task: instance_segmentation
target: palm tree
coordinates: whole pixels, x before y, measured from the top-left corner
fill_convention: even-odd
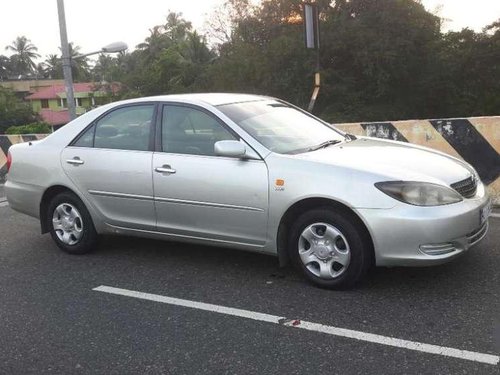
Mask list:
[[[38,50],[36,46],[31,43],[31,41],[24,36],[19,36],[9,45],[4,49],[12,51],[15,53],[11,56],[11,61],[14,61],[16,64],[16,74],[24,74],[29,73],[35,71],[36,65],[34,61],[35,59],[41,57],[37,52]]]
[[[163,32],[163,26],[155,26],[151,29],[149,29],[150,35],[145,39],[146,40],[135,47],[145,52],[147,62],[156,58],[163,49],[167,47],[167,41],[165,36]]]
[[[89,70],[88,57],[78,57],[81,55],[80,51],[81,47],[77,46],[74,46],[71,41],[69,44],[69,52],[71,64],[73,79],[76,81],[83,81],[88,80],[90,76]]]
[[[42,63],[38,63],[36,67],[34,72],[35,76],[36,79],[43,78],[48,78],[45,67],[43,61]]]
[[[118,68],[118,63],[116,58],[104,54],[100,54],[96,63],[92,71],[94,76],[94,79],[101,82],[106,81],[112,82],[113,78],[113,71]]]
[[[63,74],[62,73],[62,62],[61,58],[57,55],[53,54],[48,54],[50,55],[47,55],[46,59],[43,64],[44,70],[44,72],[48,77],[53,79],[62,78]]]
[[[184,54],[183,52],[184,57],[189,59],[193,63],[197,64],[201,64],[209,62],[214,56],[213,52],[211,52],[207,45],[205,38],[201,36],[195,31],[187,33],[187,38],[185,43]]]
[[[177,43],[182,41],[186,39],[187,33],[192,30],[192,26],[191,22],[187,21],[182,17],[182,13],[170,12],[166,18],[166,24],[164,25],[164,29],[167,35],[173,43]]]
[[[0,55],[0,80],[5,79],[7,79],[11,73],[11,63],[10,59],[6,56],[2,55]]]

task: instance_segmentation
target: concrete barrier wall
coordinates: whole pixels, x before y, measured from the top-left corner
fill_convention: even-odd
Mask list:
[[[391,122],[354,123],[334,124],[340,129],[356,135],[364,135],[413,143],[436,149],[465,160],[475,167],[482,179],[488,186],[490,192],[494,199],[496,204],[500,204],[500,116],[494,117],[484,117],[453,119],[421,120],[397,121]],[[4,178],[6,171],[6,157],[8,148],[13,144],[32,140],[41,139],[47,135],[0,135],[0,181]]]
[[[414,143],[435,149],[463,159],[474,166],[484,183],[488,185],[488,189],[496,204],[500,204],[500,116],[484,117],[449,119],[397,121],[392,122],[355,123],[333,124],[338,128],[349,133],[357,135],[363,135]]]

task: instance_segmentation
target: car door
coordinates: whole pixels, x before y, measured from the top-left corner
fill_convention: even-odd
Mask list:
[[[62,151],[61,160],[65,172],[78,188],[81,194],[85,195],[103,216],[107,223],[115,226],[141,229],[154,230],[156,226],[156,220],[154,208],[152,178],[153,134],[156,103],[141,104],[121,106],[106,113],[89,126],[73,143]]]
[[[268,172],[264,160],[244,160],[235,158],[215,156],[214,151],[214,143],[220,140],[236,140],[240,138],[212,113],[199,107],[174,104],[163,105],[160,113],[161,123],[157,145],[158,150],[153,157],[154,174],[153,179],[158,230],[175,236],[205,239],[220,243],[225,242],[245,244],[258,247],[264,244],[267,231],[268,209]]]

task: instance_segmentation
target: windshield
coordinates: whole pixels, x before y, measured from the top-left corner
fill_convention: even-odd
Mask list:
[[[320,121],[299,110],[298,110],[283,102],[274,100],[256,101],[221,105],[216,107],[267,148],[273,152],[286,154],[299,153],[313,150],[326,142],[330,145],[344,140],[344,136]]]

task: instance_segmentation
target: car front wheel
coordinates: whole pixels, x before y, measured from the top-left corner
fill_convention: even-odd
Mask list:
[[[69,192],[65,192],[59,194],[53,198],[48,207],[47,220],[49,221],[48,225],[52,237],[60,249],[71,254],[83,254],[92,250],[96,243],[97,239],[97,235],[90,214],[81,200],[75,195]]]
[[[289,242],[292,260],[308,279],[318,286],[334,289],[342,289],[351,287],[363,278],[371,264],[371,244],[359,226],[352,217],[344,212],[335,210],[327,207],[309,210],[298,217],[292,226],[290,233]]]

